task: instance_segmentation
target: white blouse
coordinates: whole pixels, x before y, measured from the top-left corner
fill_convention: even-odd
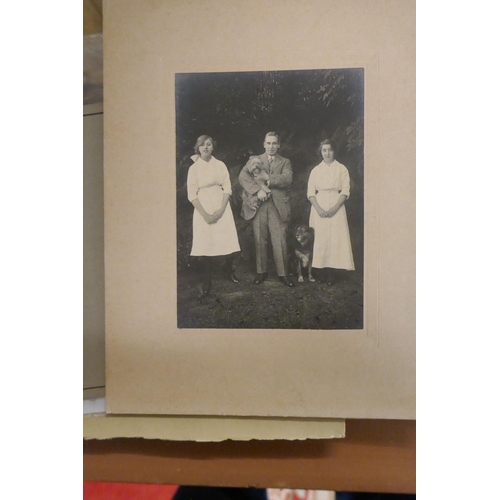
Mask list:
[[[350,195],[350,179],[348,169],[336,160],[334,160],[332,164],[328,165],[323,161],[312,170],[308,182],[307,196],[308,200],[312,196],[316,196],[317,192],[323,190],[327,191],[334,190],[338,191],[340,195],[346,195],[348,199]]]
[[[198,192],[202,189],[214,186],[220,186],[222,191],[230,195],[232,194],[230,178],[226,165],[212,156],[208,162],[199,157],[191,167],[188,172],[187,185],[187,195],[190,202],[198,198]]]

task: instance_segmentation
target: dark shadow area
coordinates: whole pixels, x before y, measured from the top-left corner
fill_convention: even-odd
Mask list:
[[[187,486],[180,486],[174,496],[172,500],[267,500],[267,494],[265,489],[257,488],[241,488],[219,487]]]

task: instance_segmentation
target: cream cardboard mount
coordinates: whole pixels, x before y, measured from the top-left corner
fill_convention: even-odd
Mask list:
[[[239,2],[227,0],[208,1],[108,0],[104,2],[104,49],[106,90],[104,100],[104,149],[106,321],[106,401],[108,414],[329,418],[415,418],[415,3],[374,0]],[[176,313],[176,141],[175,74],[183,73],[304,70],[319,68],[364,68],[364,128],[364,322],[361,330],[178,329]]]
[[[83,418],[83,439],[107,439],[127,437],[132,438],[157,439],[177,441],[218,442],[229,440],[242,441],[257,440],[296,440],[345,438],[345,421],[341,419],[307,419],[244,417],[237,418],[223,417],[152,416],[113,416],[102,414],[88,415]]]

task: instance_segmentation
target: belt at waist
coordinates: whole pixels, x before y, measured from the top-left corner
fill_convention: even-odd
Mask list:
[[[203,186],[198,188],[198,192],[199,191],[203,189],[207,189],[215,187],[221,189],[222,191],[222,186],[217,184],[213,184],[211,185]]]

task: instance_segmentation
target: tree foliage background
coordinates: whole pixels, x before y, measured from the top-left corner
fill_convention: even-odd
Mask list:
[[[237,180],[239,173],[249,156],[262,153],[265,134],[271,130],[279,133],[281,142],[280,154],[291,160],[294,176],[290,197],[292,216],[290,227],[297,223],[308,223],[310,204],[306,197],[307,183],[310,171],[322,160],[318,150],[319,143],[326,138],[333,139],[336,151],[336,159],[348,168],[351,179],[351,196],[346,205],[356,267],[359,271],[363,267],[364,119],[364,69],[337,69],[290,71],[176,74],[177,229],[178,270],[182,272],[191,265],[189,255],[192,239],[192,206],[187,199],[186,179],[196,138],[207,133],[217,142],[214,156],[225,163],[229,171],[233,187],[231,202],[245,262],[254,263],[254,246],[251,224],[240,217],[241,203],[241,189]]]

